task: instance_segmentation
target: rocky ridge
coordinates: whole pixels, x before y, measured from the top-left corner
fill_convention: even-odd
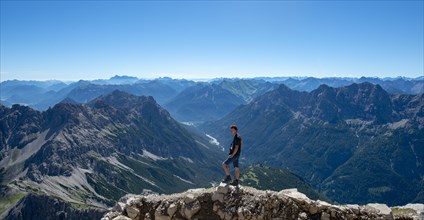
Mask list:
[[[167,195],[161,195],[153,193],[145,193],[142,195],[127,195],[120,199],[114,207],[107,213],[103,216],[102,220],[154,219],[159,220],[182,219],[282,219],[288,220],[293,219],[319,219],[323,220],[348,219],[422,219],[423,212],[409,216],[394,217],[390,208],[384,204],[352,205],[334,205],[323,201],[310,199],[295,189],[287,189],[279,192],[266,190],[266,191],[256,189],[248,187],[235,187],[222,184],[215,188],[206,189],[192,189],[182,193]]]

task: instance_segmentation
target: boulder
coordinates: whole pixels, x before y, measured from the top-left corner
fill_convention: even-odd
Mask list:
[[[217,186],[216,190],[217,192],[225,194],[229,192],[230,189],[228,184],[221,183],[219,186]]]
[[[196,201],[196,202],[189,204],[185,204],[182,211],[183,211],[183,216],[188,217],[186,218],[191,219],[193,215],[195,215],[201,208],[199,201]]]
[[[196,196],[195,198],[194,194],[190,194],[192,193],[188,194],[187,194],[184,199],[184,202],[187,204],[194,202],[196,200]]]
[[[167,213],[169,216],[173,216],[177,210],[178,206],[173,203],[171,204],[170,204],[167,210]]]
[[[126,206],[125,209],[126,212],[129,218],[130,217],[132,219],[136,219],[138,217],[139,213],[140,212],[138,208],[130,206]]]
[[[224,202],[224,194],[222,193],[220,193],[216,191],[216,193],[215,191],[212,195],[212,201],[218,201],[222,203]]]
[[[371,203],[366,205],[365,209],[370,209],[381,215],[386,219],[390,220],[393,219],[392,212],[392,211],[387,205],[383,204],[375,203]]]

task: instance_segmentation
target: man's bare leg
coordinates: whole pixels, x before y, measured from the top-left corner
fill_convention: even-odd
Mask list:
[[[228,167],[224,162],[222,165],[225,172],[227,176],[230,176],[230,173]]]
[[[239,180],[240,174],[240,169],[237,167],[235,167],[235,171],[236,175],[235,179],[238,180]]]

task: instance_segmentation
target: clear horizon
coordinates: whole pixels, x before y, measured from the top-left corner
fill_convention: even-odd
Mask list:
[[[190,1],[173,2],[131,1],[116,2],[112,1],[62,1],[58,2],[44,1],[1,1],[1,60],[0,81],[13,80],[45,80],[54,79],[65,81],[107,79],[115,75],[126,75],[149,79],[161,77],[192,79],[274,77],[379,77],[401,77],[416,78],[424,75],[424,30],[423,1],[349,1],[345,2],[319,1],[231,1],[227,2],[217,1],[196,2]]]
[[[245,77],[225,77],[203,78],[176,78],[168,76],[161,76],[150,78],[145,78],[129,75],[115,75],[110,77],[104,78],[81,79],[72,80],[50,79],[41,79],[43,80],[36,79],[11,79],[0,81],[0,83],[8,81],[18,80],[19,81],[59,81],[67,83],[71,83],[76,82],[81,80],[85,81],[104,80],[109,80],[113,77],[135,77],[141,80],[153,80],[163,78],[169,78],[177,80],[189,80],[197,82],[204,82],[211,81],[217,79],[245,79],[266,78],[299,78],[301,79],[310,77],[319,79],[330,78],[345,78],[358,79],[362,77],[370,78],[389,79],[403,78],[406,79],[424,79],[424,76],[412,77],[397,76],[393,77],[383,77],[371,76],[349,77],[338,76],[332,77],[333,76],[327,77],[323,77],[301,76],[267,76]]]

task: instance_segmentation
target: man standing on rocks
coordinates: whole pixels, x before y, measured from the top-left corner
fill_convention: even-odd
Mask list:
[[[231,133],[234,137],[232,142],[230,146],[230,150],[228,158],[222,163],[223,168],[226,174],[226,177],[224,178],[222,182],[225,183],[229,183],[234,186],[237,186],[240,175],[239,164],[239,158],[241,151],[242,144],[242,140],[240,136],[238,134],[238,129],[236,125],[231,125],[230,128]],[[232,162],[235,170],[235,178],[233,182],[231,182],[231,177],[228,166]]]

